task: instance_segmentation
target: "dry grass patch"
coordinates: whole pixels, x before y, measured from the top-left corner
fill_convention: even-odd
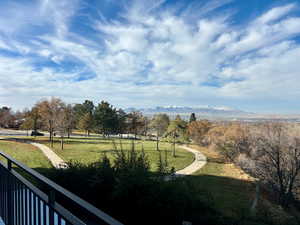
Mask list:
[[[223,157],[211,147],[208,148],[195,145],[192,145],[191,147],[203,153],[207,158],[208,164],[213,162],[216,167],[221,167],[217,174],[212,174],[210,175],[222,176],[241,180],[250,181],[250,182],[255,181],[255,179],[236,166],[232,163],[226,163]],[[216,164],[222,164],[218,166]]]

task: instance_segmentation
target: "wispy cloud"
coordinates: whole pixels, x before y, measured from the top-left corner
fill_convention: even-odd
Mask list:
[[[125,1],[117,17],[103,17],[109,13],[91,14],[84,11],[88,2],[74,1],[40,0],[22,4],[12,3],[0,4],[0,9],[5,7],[13,17],[7,17],[5,13],[0,15],[0,103],[18,107],[31,104],[39,98],[47,96],[60,96],[72,102],[86,98],[97,100],[104,98],[122,106],[129,105],[144,105],[175,104],[199,105],[222,101],[224,105],[244,99],[255,101],[280,99],[281,101],[297,99],[300,95],[297,85],[299,67],[296,60],[300,58],[300,44],[296,37],[300,35],[300,17],[293,13],[298,11],[298,4],[292,3],[271,8],[248,23],[232,24],[233,12],[240,9],[231,1],[212,1],[205,3],[196,1],[188,5],[172,5],[164,0],[146,1]],[[86,15],[91,23],[79,28],[75,25]],[[230,3],[231,8],[221,9]],[[278,90],[286,90],[283,96]]]
[[[274,8],[268,11],[257,19],[255,22],[266,24],[267,23],[272,22],[281,18],[284,16],[285,16],[290,12],[296,8],[296,4],[288,4],[288,5],[277,7]]]

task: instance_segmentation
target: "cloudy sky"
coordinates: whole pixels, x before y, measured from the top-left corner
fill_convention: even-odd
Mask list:
[[[70,103],[81,102],[87,98],[95,101],[106,100],[118,107],[145,107],[170,105],[191,106],[199,106],[203,105],[231,107],[253,112],[274,113],[300,113],[300,2],[280,0],[171,0],[50,0],[0,0],[0,105],[7,105],[17,109],[32,105],[41,98],[56,96]]]

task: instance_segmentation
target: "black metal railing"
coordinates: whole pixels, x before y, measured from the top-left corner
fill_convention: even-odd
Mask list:
[[[80,225],[89,224],[94,225],[99,224],[122,225],[122,224],[110,216],[68,191],[32,169],[31,169],[7,155],[7,154],[0,152],[0,156],[7,160],[6,164],[0,161],[0,216],[6,225]],[[70,201],[69,202],[70,209],[58,203],[58,197],[64,199],[64,202]],[[37,184],[33,185],[33,183],[28,180],[27,176],[34,179],[42,187],[43,191],[39,188]],[[72,213],[71,210],[76,211],[76,213]]]

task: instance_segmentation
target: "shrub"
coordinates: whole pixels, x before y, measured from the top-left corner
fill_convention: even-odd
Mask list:
[[[149,162],[144,153],[137,153],[133,145],[131,151],[116,150],[115,158],[112,163],[109,160],[105,155],[96,163],[85,165],[78,162],[68,162],[68,169],[53,170],[48,176],[64,187],[77,194],[122,222],[126,224],[182,224],[182,221],[190,221],[194,224],[221,224],[221,216],[211,208],[210,200],[205,193],[199,193],[197,188],[189,181],[181,178],[169,181],[165,181],[164,177],[171,172],[167,168],[166,162],[161,158],[160,167],[159,172],[151,172],[149,169]]]

